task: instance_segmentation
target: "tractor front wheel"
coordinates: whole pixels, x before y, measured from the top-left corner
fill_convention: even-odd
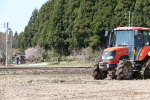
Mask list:
[[[133,78],[133,70],[132,63],[130,61],[123,59],[125,60],[120,60],[117,67],[116,71],[117,79],[121,80],[126,79],[124,80],[129,80]]]
[[[99,64],[98,63],[94,65],[93,64],[92,71],[92,75],[95,80],[104,79],[107,77],[107,71],[101,71],[99,68]]]

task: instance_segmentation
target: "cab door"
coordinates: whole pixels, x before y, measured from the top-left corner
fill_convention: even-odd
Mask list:
[[[136,52],[134,57],[136,62],[137,61],[138,61],[140,53],[141,53],[142,49],[145,45],[149,45],[148,35],[148,31],[144,30],[141,30],[137,32],[139,33],[135,35],[135,50]]]

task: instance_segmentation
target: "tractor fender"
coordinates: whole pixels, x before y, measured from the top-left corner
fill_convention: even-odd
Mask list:
[[[150,46],[144,46],[142,50],[141,51],[140,55],[139,56],[139,61],[145,60],[143,59],[147,56],[150,56]]]
[[[120,57],[120,60],[127,59],[129,59],[129,56],[128,55],[124,55]]]

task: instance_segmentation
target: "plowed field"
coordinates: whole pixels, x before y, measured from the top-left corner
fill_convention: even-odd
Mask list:
[[[93,78],[89,75],[12,75],[14,76],[11,75],[7,76],[0,76],[0,100],[99,100],[149,100],[150,98],[150,80],[106,80],[108,79],[102,80],[93,80]]]

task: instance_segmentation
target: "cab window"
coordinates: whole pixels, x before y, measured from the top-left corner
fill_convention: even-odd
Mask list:
[[[145,45],[149,45],[148,35],[148,31],[143,31],[144,44]]]
[[[149,46],[150,44],[150,31],[148,31],[148,36]]]

